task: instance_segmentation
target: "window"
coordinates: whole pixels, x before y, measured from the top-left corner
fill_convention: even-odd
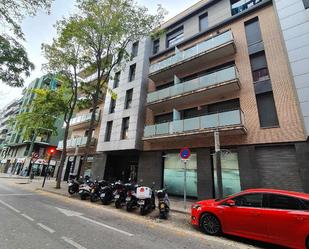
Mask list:
[[[199,30],[200,32],[205,30],[208,29],[208,15],[209,14],[205,13],[200,16],[199,17]]]
[[[103,140],[106,142],[110,141],[111,136],[112,128],[113,121],[108,121],[106,125],[105,139]]]
[[[129,82],[133,81],[135,78],[136,64],[134,64],[130,66],[129,73]]]
[[[166,39],[166,47],[168,48],[175,45],[183,40],[184,37],[183,32],[183,28],[182,26],[178,28],[167,34]]]
[[[157,39],[153,41],[153,54],[155,54],[159,52],[160,45],[160,41],[161,40]]]
[[[302,200],[303,203],[306,211],[307,209],[309,212],[309,200]]]
[[[126,91],[125,107],[125,109],[129,109],[131,107],[133,94],[133,89],[130,89]]]
[[[270,208],[276,209],[293,210],[298,210],[302,209],[302,206],[300,201],[296,198],[291,197],[282,195],[272,194],[267,194],[268,198],[267,207]]]
[[[257,70],[256,70],[252,72],[253,77],[253,81],[255,82],[269,80],[269,75],[268,68],[262,68]]]
[[[169,113],[158,115],[155,116],[155,124],[164,123],[173,121],[173,113],[171,113],[173,112]]]
[[[88,137],[89,131],[89,129],[87,129],[84,134],[85,137]],[[95,130],[96,129],[92,129],[92,135],[93,133]]]
[[[279,125],[279,123],[277,115],[276,108],[274,100],[272,91],[256,95],[257,105],[260,123],[261,128],[262,127],[275,127]]]
[[[115,73],[114,80],[113,88],[117,88],[119,86],[120,76],[120,72],[116,72],[118,73]]]
[[[131,51],[132,58],[136,57],[138,53],[138,49],[139,43],[138,41],[134,43],[133,42],[132,49],[132,53]]]
[[[262,41],[262,37],[260,29],[259,21],[258,18],[255,18],[245,23],[245,29],[248,46],[255,44]]]
[[[109,113],[114,113],[115,111],[116,104],[116,100],[112,98],[111,97],[110,106]]]
[[[129,117],[125,117],[127,118],[123,118],[122,123],[121,135],[121,139],[128,139],[128,135],[129,123]]]
[[[261,2],[263,0],[231,0],[232,11],[232,15],[235,15],[250,8],[255,5]]]
[[[305,9],[308,9],[309,7],[309,0],[303,0],[303,2]]]
[[[233,199],[235,201],[235,205],[237,206],[252,207],[258,207],[256,208],[262,207],[263,197],[263,195],[261,194],[246,194],[237,197]]]

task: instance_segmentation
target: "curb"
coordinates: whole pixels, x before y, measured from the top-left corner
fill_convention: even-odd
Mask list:
[[[50,193],[66,197],[71,198],[71,196],[67,194],[63,193],[60,193],[56,191],[50,190],[39,188],[35,188],[35,190],[37,190]],[[170,210],[174,212],[180,213],[183,214],[190,214],[190,211],[185,211],[177,209],[175,209],[171,208]],[[76,198],[75,198],[75,199],[79,200]]]

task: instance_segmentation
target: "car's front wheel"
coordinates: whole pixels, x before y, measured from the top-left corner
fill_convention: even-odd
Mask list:
[[[202,216],[200,220],[200,226],[203,231],[207,234],[212,235],[219,235],[221,232],[221,225],[219,219],[215,216],[211,214],[207,213],[203,215]]]

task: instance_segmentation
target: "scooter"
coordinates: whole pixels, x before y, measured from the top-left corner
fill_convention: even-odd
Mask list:
[[[127,191],[126,198],[126,210],[129,212],[131,212],[133,209],[138,207],[138,203],[137,202],[138,200],[136,196],[136,190],[138,186],[139,185],[137,185],[133,183],[127,183],[126,182],[125,187]]]
[[[137,202],[140,209],[140,213],[141,215],[145,215],[152,210],[156,209],[155,208],[155,196],[153,190],[150,188],[145,186],[141,186],[136,189],[136,196],[138,200]]]
[[[166,189],[162,189],[157,191],[156,191],[158,199],[159,217],[161,219],[167,219],[170,208],[170,204],[167,192],[166,193]]]
[[[79,186],[83,183],[83,179],[81,177],[78,181],[76,178],[76,176],[71,176],[69,180],[68,187],[68,192],[71,196],[72,195],[78,192],[79,190]]]
[[[103,180],[99,181],[96,180],[94,183],[94,185],[92,187],[90,195],[90,200],[91,202],[95,202],[99,199],[102,192],[103,187],[108,185],[108,183],[107,182]]]
[[[109,184],[101,188],[100,198],[103,205],[107,205],[111,203],[113,201],[114,197],[114,184],[112,183],[110,184]]]
[[[127,192],[125,186],[122,182],[123,181],[118,181],[116,182],[115,183],[115,191],[114,195],[115,201],[115,207],[118,209],[122,207],[122,206],[126,204],[126,196]]]
[[[94,183],[92,181],[88,180],[87,181],[79,186],[79,191],[80,199],[82,200],[86,200],[89,196],[90,198],[91,191],[93,187]]]

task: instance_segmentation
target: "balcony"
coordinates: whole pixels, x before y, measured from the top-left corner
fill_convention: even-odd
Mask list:
[[[177,105],[179,103],[189,102],[201,100],[205,100],[205,97],[217,96],[234,91],[240,89],[240,81],[239,83],[237,68],[234,66],[227,68],[223,69],[186,82],[180,83],[168,88],[153,92],[149,93],[147,96],[147,103],[152,110],[162,107],[163,103],[172,107]]]
[[[74,128],[75,129],[83,128],[88,125],[91,119],[91,117],[92,113],[88,113],[83,115],[77,116],[75,117],[70,120],[70,127]],[[101,114],[97,113],[95,115],[95,123],[98,123],[99,121],[100,115]]]
[[[232,15],[235,15],[240,13],[248,9],[261,2],[263,1],[261,0],[246,0],[245,3],[242,4],[243,1],[238,1],[238,2],[236,1],[232,6]]]
[[[178,51],[177,47],[174,55],[157,63],[150,65],[150,71],[149,78],[153,80],[154,82],[161,81],[161,82],[168,81],[174,77],[174,75],[178,75],[185,74],[193,69],[196,71],[202,66],[220,58],[223,58],[230,55],[234,54],[236,50],[232,33],[230,30],[223,33],[208,39],[190,48],[183,51]]]
[[[78,147],[86,147],[87,137],[77,137],[79,138],[75,138],[67,140],[67,149],[70,149]],[[63,141],[59,141],[58,143],[57,150],[62,150],[63,148]],[[95,145],[96,143],[96,138],[92,138],[91,141],[91,146]]]
[[[231,135],[235,134],[246,134],[246,130],[244,122],[244,116],[242,110],[234,110],[218,113],[192,118],[181,120],[177,120],[170,122],[152,125],[146,126],[144,130],[144,136],[143,140],[147,140],[163,138],[176,137],[207,133],[211,132],[217,129],[217,128],[223,132]]]

